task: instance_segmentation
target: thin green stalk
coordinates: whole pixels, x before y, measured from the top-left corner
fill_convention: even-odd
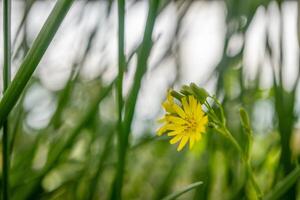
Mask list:
[[[152,34],[157,13],[158,8],[159,0],[151,0],[149,7],[147,20],[142,43],[140,50],[138,53],[138,58],[137,67],[134,78],[134,84],[131,89],[126,103],[125,112],[125,116],[124,121],[122,124],[122,139],[119,149],[120,147],[119,153],[120,152],[118,163],[116,176],[113,183],[112,191],[111,195],[111,199],[122,199],[121,192],[122,192],[124,172],[125,166],[126,156],[128,147],[130,131],[136,103],[143,76],[145,74],[147,67],[147,63],[149,55],[151,50],[152,44]]]
[[[15,105],[25,87],[39,63],[60,25],[72,4],[74,0],[58,0],[50,15],[47,19],[40,32],[29,50],[12,82],[7,89],[0,103],[0,127],[2,127],[5,120]]]
[[[126,63],[125,55],[124,50],[124,45],[125,35],[124,31],[125,25],[125,0],[118,0],[118,28],[119,26],[118,35],[118,68],[119,66],[118,75],[117,87],[118,97],[118,121],[119,129],[121,130],[122,115],[123,103],[123,98],[122,94],[123,88],[123,76]]]
[[[3,77],[3,93],[5,94],[7,89],[10,82],[11,72],[11,1],[9,0],[3,0],[3,32],[4,54]],[[3,160],[2,165],[3,177],[2,182],[3,180],[3,190],[2,194],[3,200],[8,200],[9,198],[9,178],[10,158],[9,149],[8,126],[7,115],[3,120],[3,127],[2,150],[2,156]]]
[[[120,161],[122,160],[123,152],[122,154],[123,148],[123,143],[124,137],[122,125],[122,121],[123,99],[123,79],[126,62],[124,50],[125,30],[124,32],[125,26],[125,0],[118,0],[118,70],[117,91],[118,113],[118,125],[117,123],[118,131],[118,160]],[[120,180],[118,183],[116,180],[113,187],[120,188]],[[121,192],[117,192],[117,198],[121,199]]]
[[[232,135],[228,129],[224,126],[219,129],[216,129],[221,133],[225,136],[225,137],[229,139],[233,145],[234,145],[239,152],[241,154],[243,163],[245,164],[247,173],[250,179],[250,181],[255,190],[257,196],[260,200],[262,197],[262,193],[260,188],[256,180],[255,179],[254,174],[252,169],[251,164],[249,161],[248,156],[246,156],[241,147],[234,137]]]

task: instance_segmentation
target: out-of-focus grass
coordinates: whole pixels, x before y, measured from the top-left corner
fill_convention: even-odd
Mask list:
[[[143,39],[130,54],[125,55],[125,46],[126,8],[137,2],[123,0],[107,2],[107,16],[112,15],[112,8],[118,4],[118,76],[108,83],[101,73],[95,80],[85,81],[79,76],[95,42],[94,38],[102,24],[96,24],[89,34],[83,49],[73,62],[72,71],[64,88],[52,94],[56,100],[56,108],[48,125],[44,129],[34,130],[26,125],[25,120],[28,113],[24,108],[24,102],[30,88],[41,84],[40,80],[32,75],[68,11],[73,1],[69,0],[58,0],[43,28],[29,49],[25,37],[21,43],[13,42],[13,49],[16,55],[26,53],[16,74],[0,102],[0,123],[2,127],[8,116],[8,144],[2,136],[2,145],[9,149],[11,165],[9,171],[2,169],[3,183],[0,187],[5,194],[5,175],[9,175],[10,199],[176,199],[255,199],[255,193],[237,151],[223,138],[215,134],[209,129],[200,143],[190,152],[185,151],[178,153],[168,142],[166,137],[156,138],[153,132],[146,131],[141,138],[132,136],[131,128],[135,112],[136,104],[144,76],[159,67],[161,63],[171,57],[175,57],[176,75],[172,85],[178,82],[184,69],[180,60],[181,43],[179,34],[186,15],[194,5],[194,1],[168,1],[150,0],[147,19],[144,32]],[[252,117],[256,105],[262,101],[268,101],[276,112],[271,129],[263,135],[253,132],[253,146],[250,150],[252,168],[266,199],[299,199],[299,180],[298,155],[290,145],[298,115],[294,112],[297,101],[296,90],[299,80],[299,75],[291,91],[286,91],[282,79],[282,70],[273,71],[274,84],[271,88],[263,90],[259,87],[260,83],[259,71],[251,83],[245,84],[242,61],[244,53],[244,45],[236,55],[230,57],[227,53],[229,40],[236,34],[245,35],[258,7],[267,7],[271,1],[229,0],[223,2],[227,10],[226,23],[227,27],[222,58],[209,78],[217,77],[216,94],[221,98],[227,120],[227,124],[243,148],[247,149],[246,139],[248,128],[239,121],[239,109],[242,105]],[[162,56],[151,70],[147,71],[148,60],[155,42],[152,35],[156,20],[171,5],[176,7],[178,13],[177,24],[169,44]],[[128,94],[124,96],[123,80],[128,74],[128,62],[137,54],[137,62],[134,79]],[[17,37],[21,37],[21,29],[29,22],[27,17],[35,1],[26,2],[25,11],[17,32]],[[274,56],[272,48],[266,43],[266,52],[270,57]],[[285,54],[281,53],[280,62],[271,64],[283,68],[282,61]],[[82,9],[88,9],[86,5],[93,2],[86,1]],[[282,4],[274,2],[281,9]],[[238,87],[239,92],[232,93]],[[255,129],[256,124],[250,124]]]

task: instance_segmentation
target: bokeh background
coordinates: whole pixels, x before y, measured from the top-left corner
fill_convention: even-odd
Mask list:
[[[228,126],[242,145],[246,137],[239,120],[239,108],[244,107],[249,113],[253,130],[252,165],[259,184],[264,193],[268,193],[281,180],[296,167],[300,151],[299,115],[300,110],[299,97],[299,32],[298,1],[242,0],[211,1],[207,0],[187,0],[169,1],[161,1],[152,36],[153,45],[148,61],[147,70],[142,80],[131,129],[122,196],[126,199],[159,199],[195,181],[204,181],[201,186],[183,195],[179,199],[255,199],[254,191],[244,174],[244,170],[237,152],[225,139],[209,130],[192,151],[177,152],[175,146],[169,144],[167,137],[156,138],[155,131],[159,125],[156,120],[164,114],[160,103],[165,99],[168,88],[178,89],[184,84],[194,82],[219,98],[225,109]],[[109,199],[118,159],[117,155],[118,149],[116,125],[118,121],[116,91],[113,87],[99,103],[96,96],[103,86],[109,85],[118,75],[118,10],[116,1],[102,0],[79,0],[74,2],[38,67],[10,116],[10,145],[12,150],[10,188],[13,199]],[[53,0],[14,0],[12,4],[12,74],[16,73],[20,64],[55,4]],[[127,65],[123,82],[124,86],[123,95],[126,100],[134,81],[134,74],[137,67],[137,53],[141,45],[146,24],[149,2],[145,0],[138,1],[126,0],[125,15],[125,53]],[[291,199],[299,199],[299,186],[295,184],[282,198]],[[0,48],[1,61],[4,48]],[[0,40],[0,47],[4,42]]]

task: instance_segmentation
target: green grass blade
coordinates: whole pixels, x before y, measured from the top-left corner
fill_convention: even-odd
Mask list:
[[[122,96],[123,86],[123,76],[126,63],[125,55],[124,50],[124,41],[125,35],[124,31],[125,25],[125,0],[118,0],[118,28],[119,26],[118,35],[118,64],[119,68],[118,75],[117,87],[118,99],[118,119],[119,127],[122,121],[123,98]]]
[[[196,182],[185,187],[181,190],[173,193],[169,195],[162,199],[163,200],[173,200],[177,198],[183,194],[189,191],[198,187],[202,184],[204,183],[200,181],[198,182]]]
[[[10,84],[11,70],[11,1],[9,0],[3,0],[3,42],[4,54],[3,77],[3,93],[5,94],[9,84]],[[3,200],[8,200],[9,198],[9,176],[10,162],[9,143],[8,130],[9,132],[7,116],[3,119],[4,121],[3,126],[2,149],[2,159],[3,157],[2,168],[3,175],[2,184],[3,184],[2,189],[2,196]]]
[[[124,42],[125,34],[124,30],[125,26],[125,0],[118,0],[118,67],[117,88],[117,95],[118,117],[118,122],[117,126],[118,138],[118,160],[120,161],[122,160],[123,152],[122,154],[123,149],[122,147],[124,134],[123,136],[123,124],[122,126],[123,120],[122,114],[123,112],[123,103],[124,105],[123,96],[123,82],[124,72],[126,64],[126,60],[124,50]],[[122,198],[119,190],[119,193],[118,198]],[[115,187],[119,187],[115,184],[118,182],[114,183]],[[120,177],[119,182],[121,179]]]
[[[128,144],[128,141],[136,103],[143,76],[145,74],[147,67],[147,63],[149,55],[151,50],[152,44],[152,34],[155,22],[159,4],[159,0],[151,0],[150,2],[146,24],[142,44],[140,50],[138,54],[137,68],[134,77],[134,84],[131,89],[127,100],[125,104],[125,114],[124,121],[122,124],[122,134],[119,153],[120,152],[117,170],[116,176],[112,188],[111,199],[122,199],[121,193],[122,189],[124,172],[126,156]]]
[[[60,25],[73,2],[73,0],[58,0],[56,4],[48,18],[27,54],[22,63],[16,75],[3,97],[0,103],[0,128],[3,124],[3,123],[14,106],[18,100],[21,94],[32,75],[40,61],[53,38]]]
[[[3,75],[3,91],[5,92],[8,87],[9,83],[10,85],[11,69],[11,1],[9,0],[4,0],[3,3],[3,39],[4,43],[3,44],[4,52],[4,56]]]
[[[125,0],[118,0],[118,29],[119,27],[118,34],[118,68],[117,89],[117,96],[118,116],[118,144],[119,142],[118,148],[118,152],[119,160],[121,159],[120,157],[122,154],[122,133],[123,133],[122,128],[122,122],[123,100],[123,94],[122,96],[123,88],[123,80],[124,72],[126,64],[126,60],[124,52],[124,41],[125,35],[124,31],[125,25]]]
[[[300,167],[298,167],[295,169],[287,176],[280,182],[276,185],[274,189],[273,189],[265,196],[264,200],[275,200],[280,198],[286,192],[299,180],[300,176]]]

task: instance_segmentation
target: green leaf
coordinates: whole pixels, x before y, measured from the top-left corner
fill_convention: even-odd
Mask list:
[[[169,195],[162,199],[165,200],[173,200],[185,193],[193,189],[194,189],[203,184],[203,182],[201,181],[197,182],[196,182],[185,187],[181,190],[173,193]]]

